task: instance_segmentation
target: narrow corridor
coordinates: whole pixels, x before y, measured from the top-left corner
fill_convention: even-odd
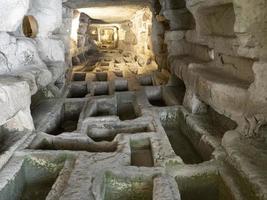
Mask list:
[[[0,9],[0,200],[205,200],[267,200],[267,100],[267,46],[266,33],[267,0],[248,1],[242,0],[3,0]]]

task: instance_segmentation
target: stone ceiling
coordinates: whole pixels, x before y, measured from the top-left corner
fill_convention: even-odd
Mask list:
[[[104,7],[100,7],[82,8],[78,10],[81,12],[83,12],[90,16],[91,18],[103,20],[103,21],[111,23],[114,22],[119,22],[131,19],[131,18],[136,12],[138,10],[143,7],[137,6],[132,5],[130,6],[109,6],[102,8]]]
[[[79,9],[80,12],[83,12],[90,16],[91,18],[98,19],[108,22],[108,23],[125,21],[130,19],[136,11],[148,5],[149,5],[149,0],[127,0],[129,1],[123,0],[105,0],[101,1],[97,0],[63,0],[65,6],[75,9]]]
[[[63,0],[63,4],[66,6],[77,9],[78,8],[96,7],[116,6],[129,5],[147,5],[152,0]]]

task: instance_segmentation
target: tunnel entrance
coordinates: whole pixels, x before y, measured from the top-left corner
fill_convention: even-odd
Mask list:
[[[114,49],[118,47],[118,28],[115,26],[110,26],[98,24],[92,24],[94,25],[90,25],[89,29],[90,35],[96,44],[99,48]]]

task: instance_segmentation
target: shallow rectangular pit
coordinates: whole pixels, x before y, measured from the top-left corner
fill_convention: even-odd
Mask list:
[[[137,124],[139,125],[133,124],[134,125],[126,124],[116,124],[112,123],[110,124],[104,124],[104,125],[100,127],[96,126],[88,126],[88,128],[87,135],[92,139],[97,142],[106,141],[113,141],[115,137],[119,134],[132,134],[148,132],[154,131],[146,124]]]
[[[116,116],[117,114],[117,108],[115,98],[101,98],[94,101],[96,106],[90,106],[88,112],[87,116],[92,117],[101,117],[112,116]]]
[[[123,103],[119,103],[118,106],[118,115],[120,119],[121,120],[123,121],[128,120],[132,120],[137,118],[139,116],[136,113],[134,106],[132,102],[127,102]]]
[[[203,161],[207,161],[211,159],[213,152],[217,145],[220,146],[220,141],[226,131],[233,130],[238,126],[235,122],[228,118],[218,113],[209,106],[207,114],[201,114],[197,115],[189,114],[185,109],[179,110],[166,110],[160,113],[161,118],[161,122],[163,126],[173,148],[176,154],[180,156],[186,164],[192,164],[201,162],[200,157]],[[213,142],[211,141],[218,141],[217,144]]]
[[[168,106],[165,101],[162,97],[160,97],[153,99],[149,99],[149,103],[154,106],[157,107],[164,107]]]
[[[163,95],[163,89],[160,87],[147,87],[145,91],[146,91],[146,94],[149,102],[152,106],[159,107],[164,107],[168,106]]]
[[[176,181],[180,192],[181,198],[183,200],[198,200],[202,199],[209,200],[234,200],[233,194],[231,193],[229,188],[226,185],[220,175],[216,174],[199,174],[201,175],[197,175],[189,177],[176,177]]]
[[[94,92],[94,96],[100,96],[109,95],[109,86],[107,82],[102,82],[104,83],[99,82],[97,83],[95,83]]]
[[[96,102],[96,106],[90,108],[88,114],[91,117],[100,117],[113,116],[117,116],[119,117],[121,121],[131,120],[135,119],[139,117],[138,112],[138,108],[135,104],[134,100],[132,99],[132,95],[128,93],[120,93],[120,96],[118,93],[116,96],[117,98],[108,99],[104,98],[98,99]]]
[[[85,81],[86,79],[86,73],[74,73],[72,79],[72,81]]]
[[[84,103],[85,102],[78,101],[76,102],[65,102],[61,109],[55,117],[56,117],[55,121],[54,126],[50,127],[47,131],[48,134],[54,135],[58,135],[64,132],[72,132],[76,130],[79,119],[80,114],[82,110]]]
[[[117,80],[119,79],[115,80],[115,91],[118,92],[128,91],[128,81],[123,79],[119,80]]]
[[[121,177],[114,174],[110,172],[106,172],[104,179],[103,188],[104,196],[104,200],[152,200],[153,198],[153,180],[151,179],[144,179],[144,177],[137,177],[133,178],[127,177]]]
[[[171,145],[174,151],[177,155],[181,157],[185,164],[197,164],[211,159],[214,148],[211,144],[207,142],[202,140],[203,133],[200,126],[198,128],[198,122],[193,122],[194,126],[185,119],[182,111],[178,110],[167,110],[160,113],[161,117],[161,123],[169,139]]]
[[[145,77],[140,77],[139,80],[140,85],[143,86],[153,86],[153,80],[151,76],[143,76]]]
[[[123,72],[122,70],[114,70],[113,73],[114,73],[116,77],[122,77],[120,78],[124,77]]]
[[[178,126],[164,126],[164,129],[167,135],[171,145],[173,149],[176,154],[177,155],[181,157],[185,164],[196,164],[204,162],[204,161],[202,157],[197,151],[190,141],[182,132]]]
[[[154,165],[153,157],[152,152],[150,139],[146,138],[148,139],[132,140],[130,141],[131,151],[131,164],[132,166],[145,167],[153,167]]]
[[[108,79],[108,74],[105,72],[97,72],[96,75],[96,80],[99,81],[107,81]]]
[[[141,112],[136,102],[136,98],[135,94],[130,92],[125,92],[127,93],[117,93],[116,98],[117,96],[117,114],[119,117],[121,121],[130,120],[132,120],[138,118]]]
[[[67,98],[83,98],[89,93],[88,91],[87,84],[85,83],[81,84],[72,84],[69,90],[69,94],[68,92]]]
[[[16,174],[13,181],[9,181],[7,185],[3,189],[0,193],[0,199],[3,200],[45,200],[57,178],[64,165],[65,160],[62,158],[58,158],[58,160],[50,160],[46,158],[29,157],[24,160],[22,167]]]
[[[53,138],[50,140],[46,140],[44,139],[38,142],[34,142],[27,148],[29,149],[42,150],[56,150],[56,151],[60,150],[77,151],[96,152],[115,152],[117,149],[117,142],[104,142],[99,143],[95,142],[88,143],[88,141],[82,140],[78,138],[74,140],[65,139],[59,138]]]
[[[104,62],[100,63],[100,66],[106,67],[110,65],[109,61],[111,60],[107,60],[107,59],[106,57],[107,62]]]
[[[157,107],[166,107],[168,106],[160,90],[159,92],[155,92],[154,94],[148,96],[148,100],[151,105]]]
[[[90,117],[100,117],[113,116],[114,114],[109,111],[111,110],[100,109],[102,110],[98,109],[97,111],[93,113]]]
[[[111,62],[112,60],[113,59],[109,57],[105,57],[104,60],[106,62]]]

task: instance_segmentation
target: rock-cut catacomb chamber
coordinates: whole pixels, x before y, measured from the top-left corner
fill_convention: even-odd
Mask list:
[[[46,0],[1,0],[0,15],[0,200],[205,200],[267,200],[267,0]]]

